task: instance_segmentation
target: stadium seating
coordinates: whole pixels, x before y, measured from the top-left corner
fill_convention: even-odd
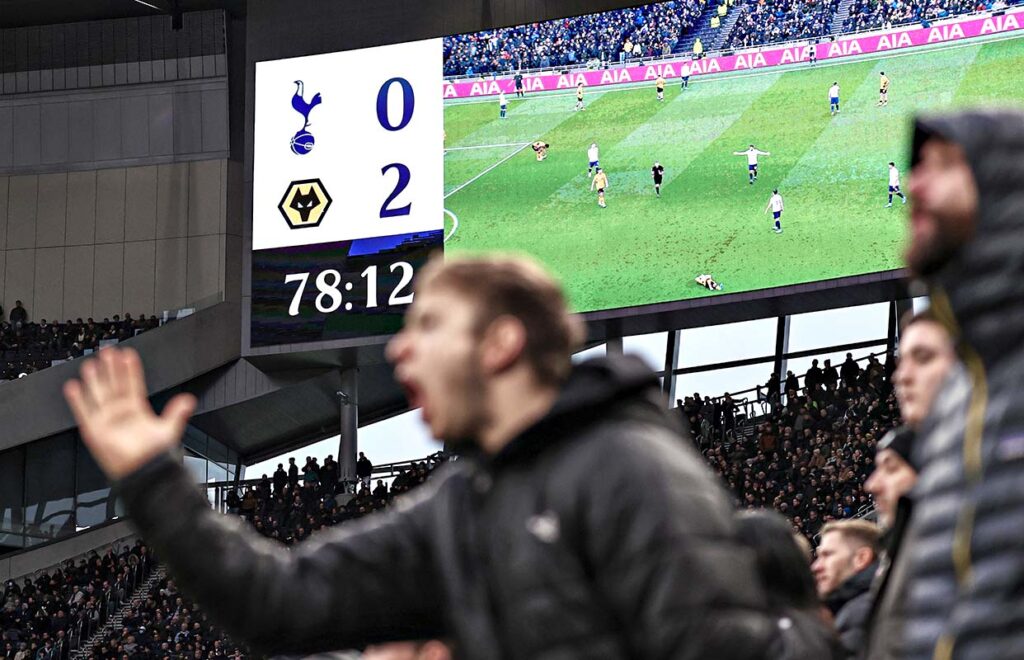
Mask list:
[[[667,2],[521,26],[448,37],[444,39],[444,75],[453,76],[508,72],[523,69],[582,65],[592,60],[615,61],[670,54],[683,32],[693,26],[707,4],[707,0],[672,0]],[[629,54],[624,53],[628,44]]]
[[[1014,4],[1015,0],[995,2],[991,0],[900,0],[892,2],[881,2],[877,0],[853,0],[848,15],[843,24],[843,31],[852,32],[923,22],[945,18],[952,15],[970,13],[983,10],[1004,8],[1008,4]]]
[[[708,23],[716,14],[717,4],[706,0],[673,0],[668,2],[494,30],[444,38],[444,75],[448,77],[507,73],[521,69],[580,66],[596,60],[610,63],[690,51],[695,36],[700,35],[705,43],[719,28],[712,29]],[[725,3],[729,13],[738,13],[730,29],[724,21],[721,29],[730,31],[719,43],[724,48],[742,48],[795,40],[820,38],[839,32],[851,32],[938,19],[953,15],[1006,7],[1021,0],[898,0],[890,3],[877,0],[849,0],[848,17],[840,25],[832,26],[843,0],[736,0]]]
[[[743,48],[765,44],[820,37],[830,33],[832,26],[832,20],[840,4],[839,0],[770,0],[763,2],[748,2],[740,8],[741,12],[731,32],[724,42],[726,48]]]
[[[154,568],[155,561],[144,544],[139,540],[134,546],[125,546],[118,552],[110,548],[102,554],[93,552],[78,561],[70,560],[52,571],[45,571],[24,579],[20,586],[15,580],[8,580],[0,589],[0,657],[22,660],[64,660],[105,623],[132,595]]]
[[[267,475],[258,481],[248,483],[240,493],[231,491],[226,499],[229,512],[243,516],[259,533],[288,545],[302,541],[318,530],[345,522],[384,508],[397,496],[419,486],[445,458],[442,453],[414,464],[394,478],[390,488],[383,486],[381,490],[363,489],[340,507],[337,503],[337,487],[320,481],[320,469],[306,469],[298,484],[287,483],[277,490]],[[248,651],[210,623],[193,601],[179,593],[172,577],[164,577],[153,585],[143,599],[125,613],[119,625],[94,641],[92,657],[98,660],[119,660],[124,657],[183,658],[239,658],[249,656]]]
[[[160,326],[159,320],[154,315],[147,318],[141,315],[133,319],[131,314],[125,314],[123,319],[118,315],[98,321],[91,318],[85,319],[68,320],[63,323],[42,319],[39,323],[31,322],[17,325],[6,322],[0,323],[0,379],[12,380],[50,366],[53,362],[77,358],[97,350],[103,345],[128,339],[139,333]]]
[[[738,419],[731,396],[715,401],[695,395],[684,400],[681,410],[705,459],[723,478],[739,506],[750,508],[773,508],[786,515],[805,536],[812,540],[826,520],[852,517],[871,508],[871,501],[861,487],[872,469],[876,442],[889,430],[899,424],[899,411],[886,368],[872,356],[855,377],[828,384],[817,382],[789,395],[786,402],[765,402],[773,408],[767,415]]]

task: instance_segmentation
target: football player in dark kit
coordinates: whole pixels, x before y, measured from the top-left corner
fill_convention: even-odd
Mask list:
[[[517,258],[480,257],[434,260],[420,271],[404,327],[386,347],[397,380],[434,435],[459,448],[463,457],[436,472],[427,484],[386,511],[323,532],[297,547],[286,548],[258,535],[238,518],[215,513],[176,453],[196,400],[180,393],[157,416],[149,404],[140,358],[132,349],[107,348],[81,366],[81,380],[70,380],[64,390],[90,452],[118,489],[135,525],[185,591],[233,636],[262,653],[317,653],[397,640],[445,639],[453,644],[455,657],[484,660],[642,659],[646,660],[755,659],[770,657],[783,625],[780,615],[771,613],[751,555],[738,543],[729,499],[700,457],[684,439],[660,391],[658,378],[638,358],[617,356],[572,365],[571,355],[584,336],[581,318],[570,314],[560,286],[535,263]]]
[[[523,86],[523,77],[522,73],[517,71],[514,77],[515,96],[519,98],[523,98],[525,96]]]
[[[660,191],[663,180],[664,168],[659,162],[655,161],[651,169],[656,196],[660,198]]]

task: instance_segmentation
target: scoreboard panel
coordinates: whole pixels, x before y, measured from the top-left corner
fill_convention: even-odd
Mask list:
[[[437,90],[443,42],[438,39],[389,46],[256,63],[253,211],[251,345],[255,347],[389,334],[397,330],[413,297],[411,285],[416,272],[443,243],[443,101]]]

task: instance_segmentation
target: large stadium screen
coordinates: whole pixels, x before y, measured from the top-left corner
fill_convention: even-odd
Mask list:
[[[539,259],[561,277],[576,311],[586,313],[746,292],[899,269],[904,238],[910,119],[919,112],[1024,101],[1019,71],[1024,70],[1023,8],[810,42],[776,44],[696,58],[683,23],[703,20],[671,2],[541,23],[376,48],[257,63],[253,210],[252,347],[393,333],[412,298],[411,280],[433,250],[453,254],[493,251],[528,253]]]

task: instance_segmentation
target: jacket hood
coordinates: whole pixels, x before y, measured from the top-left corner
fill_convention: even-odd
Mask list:
[[[957,144],[963,149],[974,176],[978,192],[978,206],[975,234],[929,281],[934,309],[956,338],[971,347],[987,365],[1017,346],[1024,331],[1024,112],[992,110],[920,118],[915,122],[911,163],[917,164],[923,143],[934,136]]]
[[[668,414],[667,402],[661,394],[658,378],[642,360],[634,356],[613,356],[588,360],[575,366],[550,411],[545,416],[514,439],[492,458],[492,464],[499,465],[524,459],[534,455],[590,424],[605,419],[615,411],[628,407],[634,415],[669,428],[681,434],[681,428],[674,416]]]

